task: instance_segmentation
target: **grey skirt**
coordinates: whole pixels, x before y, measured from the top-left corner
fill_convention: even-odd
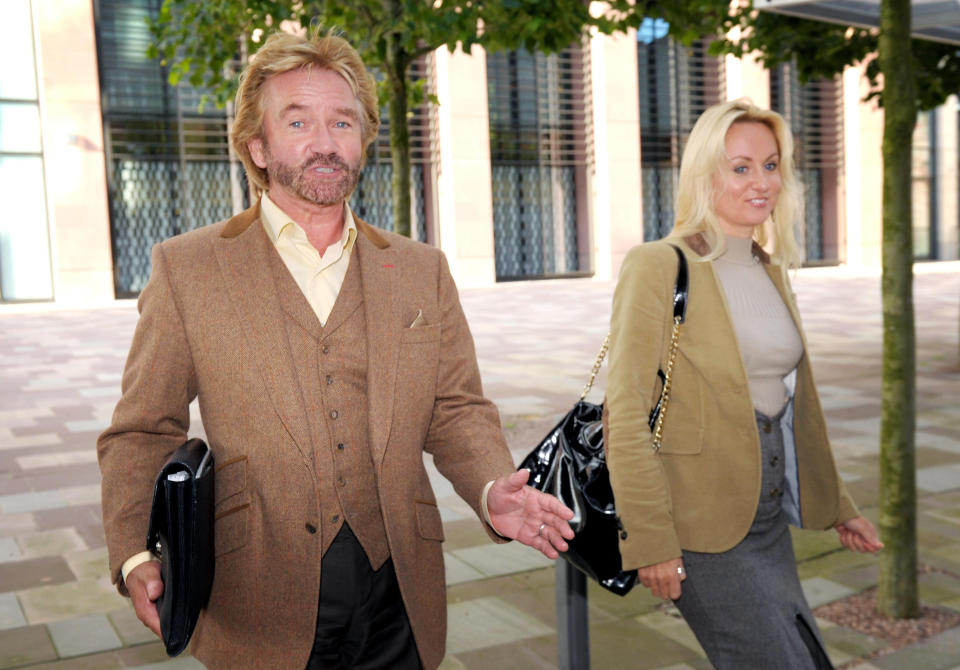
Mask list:
[[[820,633],[801,589],[786,516],[779,505],[784,483],[784,449],[779,417],[770,418],[758,412],[757,417],[763,464],[761,495],[754,521],[746,537],[731,550],[720,553],[682,552],[687,575],[677,606],[717,670],[827,670],[833,668],[824,650]]]

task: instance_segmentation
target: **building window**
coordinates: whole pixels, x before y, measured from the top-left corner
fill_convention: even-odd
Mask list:
[[[835,263],[839,257],[839,242],[840,176],[842,172],[842,92],[839,77],[832,79],[818,79],[801,85],[791,64],[783,64],[770,72],[770,88],[771,108],[783,115],[790,127],[795,141],[795,163],[805,189],[804,218],[803,230],[797,231],[803,245],[806,264]]]
[[[436,107],[429,102],[425,102],[410,111],[408,122],[411,164],[411,237],[422,242],[436,243],[434,222],[436,182],[439,164]],[[392,179],[391,153],[389,144],[390,120],[386,108],[381,110],[381,124],[378,136],[368,150],[367,160],[356,189],[350,198],[350,206],[365,222],[386,230],[393,230]],[[427,94],[436,93],[434,62],[433,54],[429,54],[418,59],[412,64],[409,77],[412,82],[424,79]]]
[[[0,5],[0,24],[6,27],[4,39],[0,43],[0,59],[4,64],[0,80],[0,199],[6,210],[0,220],[0,302],[47,300],[53,299],[53,289],[39,100],[38,92],[31,4],[29,0],[5,0]]]
[[[162,0],[96,0],[95,5],[113,253],[115,288],[117,297],[134,297],[145,286],[150,274],[150,251],[154,244],[175,235],[221,220],[248,206],[249,199],[239,166],[229,158],[226,112],[208,103],[202,112],[198,110],[203,91],[184,84],[172,88],[167,80],[167,72],[158,60],[147,60],[145,53],[151,38],[146,21],[157,14]]]
[[[590,145],[589,102],[591,94],[588,72],[587,51],[576,46],[554,55],[515,51],[487,55],[487,72],[496,276],[498,280],[581,275],[589,271],[586,178]]]
[[[683,144],[698,117],[708,107],[722,100],[725,87],[723,61],[708,54],[709,41],[700,39],[688,47],[678,44],[667,35],[668,25],[661,20],[646,19],[638,31],[638,62],[641,127],[641,166],[644,240],[662,239],[674,226],[676,189]]]

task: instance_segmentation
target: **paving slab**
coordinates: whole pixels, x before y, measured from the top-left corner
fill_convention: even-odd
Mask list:
[[[75,528],[61,528],[53,530],[41,531],[17,536],[17,542],[21,548],[23,558],[27,559],[45,556],[59,556],[87,549],[86,545]]]
[[[0,631],[0,669],[24,667],[43,662],[55,660],[58,656],[45,626],[29,626]]]
[[[120,595],[107,579],[103,578],[99,580],[71,581],[51,586],[40,587],[17,592],[27,620],[31,623],[44,623],[77,617],[89,613],[104,613],[116,610],[126,605],[128,601]]]
[[[871,663],[884,670],[952,670],[957,667],[960,660],[960,626],[927,639],[888,655],[874,659]]]
[[[27,560],[23,560],[0,563],[0,592],[10,592],[45,585],[69,582],[75,578],[64,559],[58,555]]]
[[[447,645],[448,653],[455,655],[459,653],[498,645],[552,633],[551,629],[533,617],[517,609],[501,598],[487,597],[453,604],[448,607],[448,626]]]
[[[486,576],[497,576],[552,566],[554,562],[533,549],[515,542],[505,544],[489,544],[466,548],[453,551],[452,555],[465,564]]]
[[[103,309],[24,311],[0,306],[0,353],[7,363],[0,370],[0,636],[0,658],[10,649],[30,649],[36,655],[16,664],[30,669],[79,670],[110,668],[200,668],[193,658],[167,659],[161,645],[136,619],[129,604],[107,583],[94,444],[98,430],[107,424],[119,393],[122,368],[137,317],[134,300]],[[580,392],[608,325],[613,281],[551,280],[463,290],[460,297],[475,337],[485,391],[499,407],[511,453],[518,462],[572,404]],[[431,476],[444,525],[452,648],[442,670],[555,669],[557,656],[554,566],[535,552],[519,545],[493,546],[469,506],[431,469]],[[878,276],[857,276],[844,269],[801,269],[794,281],[838,466],[863,513],[875,520],[879,497],[880,353],[881,324]],[[915,280],[915,309],[925,322],[918,334],[917,453],[919,492],[918,534],[921,562],[960,575],[960,404],[955,401],[960,375],[957,360],[956,296],[960,295],[960,263],[921,265]],[[698,670],[710,667],[685,623],[664,613],[665,607],[640,586],[623,599],[589,583],[588,600],[593,667],[663,670]],[[793,534],[801,575],[814,603],[877,584],[877,559],[841,551],[834,532]],[[91,616],[102,625],[105,618],[122,647],[59,659],[46,626]],[[829,653],[840,663],[868,652],[876,642],[843,627],[822,624]],[[922,577],[922,596],[960,611],[960,592],[941,574]],[[857,670],[927,668],[914,657],[894,656],[883,666],[862,662]],[[603,368],[591,400],[601,400],[607,373]],[[34,554],[60,552],[24,561],[23,536]],[[203,434],[195,402],[190,408],[196,434]],[[950,645],[940,640],[929,647],[947,657]],[[529,333],[550,331],[549,345]]]
[[[62,658],[85,655],[118,648],[124,645],[106,616],[102,614],[91,614],[75,618],[50,622],[47,626],[58,654]]]
[[[126,647],[158,642],[158,638],[137,618],[132,606],[127,601],[127,606],[122,609],[110,612],[106,616]]]
[[[17,598],[14,593],[4,593],[0,595],[0,630],[5,630],[27,626],[27,622],[21,609]]]
[[[801,581],[801,587],[808,603],[812,609],[828,603],[836,601],[853,594],[854,590],[836,582],[822,577],[812,577]]]

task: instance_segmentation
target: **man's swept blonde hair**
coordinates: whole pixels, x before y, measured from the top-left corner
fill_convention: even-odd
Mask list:
[[[760,123],[770,128],[778,145],[781,188],[776,205],[771,215],[773,243],[771,258],[785,267],[798,267],[802,259],[795,231],[802,222],[803,210],[802,186],[797,176],[793,161],[794,147],[791,133],[783,117],[775,112],[759,108],[746,99],[739,99],[710,106],[697,120],[686,143],[679,173],[676,219],[670,238],[682,238],[695,233],[703,233],[710,248],[708,259],[717,258],[725,249],[725,239],[715,211],[718,173],[727,164],[726,141],[727,134],[733,123]],[[763,247],[768,241],[767,226],[757,226],[754,238]]]
[[[341,75],[350,87],[361,106],[361,138],[364,158],[369,144],[376,138],[380,123],[375,80],[366,68],[356,50],[343,38],[330,33],[321,35],[317,29],[307,37],[278,31],[267,39],[241,74],[235,101],[235,117],[231,133],[231,141],[246,170],[250,182],[260,193],[268,189],[267,172],[254,163],[247,145],[249,141],[263,137],[263,122],[264,118],[263,91],[265,84],[271,77],[298,69],[317,68],[331,71]]]

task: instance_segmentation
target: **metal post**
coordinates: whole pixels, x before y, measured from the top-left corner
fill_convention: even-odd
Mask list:
[[[556,594],[558,653],[558,670],[589,670],[590,663],[586,575],[562,559],[557,559],[556,564]]]

